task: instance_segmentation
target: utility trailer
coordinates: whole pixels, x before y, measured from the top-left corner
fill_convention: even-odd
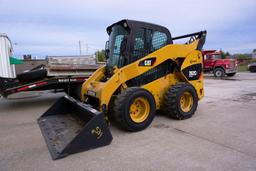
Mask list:
[[[49,90],[56,93],[59,92],[65,92],[69,95],[75,98],[80,98],[80,91],[82,83],[95,71],[101,66],[95,63],[88,62],[88,58],[83,58],[75,57],[71,58],[59,57],[55,57],[53,58],[47,58],[47,65],[40,65],[28,71],[18,74],[16,78],[6,78],[0,77],[0,95],[6,98],[10,97],[12,95],[20,93],[25,93],[31,91],[40,91]]]
[[[72,96],[77,98],[77,94],[73,91],[69,91],[74,89],[69,87],[77,87],[83,83],[88,77],[79,76],[81,77],[72,76],[70,77],[57,77],[47,78],[37,81],[28,83],[24,82],[20,82],[16,79],[0,78],[1,88],[0,93],[3,97],[7,98],[11,95],[23,92],[34,91],[52,90],[54,92],[66,92]]]

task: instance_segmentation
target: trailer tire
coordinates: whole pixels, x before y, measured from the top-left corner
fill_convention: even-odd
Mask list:
[[[225,73],[224,69],[220,68],[215,68],[214,71],[214,76],[217,77],[222,77],[226,74]]]
[[[47,70],[45,69],[41,69],[37,70],[34,70],[26,72],[24,72],[20,74],[17,75],[17,79],[21,82],[28,82],[38,80],[43,78],[47,76]]]
[[[142,88],[136,87],[131,87],[129,88],[128,88],[118,95],[115,101],[114,108],[114,116],[116,120],[120,125],[123,129],[134,132],[140,131],[146,128],[150,125],[153,120],[155,116],[156,107],[154,98],[152,94],[148,91]]]

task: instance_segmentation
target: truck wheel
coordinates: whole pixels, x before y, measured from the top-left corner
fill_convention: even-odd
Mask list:
[[[214,76],[217,77],[223,77],[225,75],[225,71],[221,68],[218,68],[214,69]]]
[[[156,109],[154,98],[151,93],[144,89],[137,87],[130,87],[132,88],[128,88],[118,95],[115,101],[114,108],[114,116],[117,122],[119,122],[120,126],[126,130],[134,132],[143,130],[144,129],[150,125],[154,118]]]
[[[231,77],[235,75],[237,73],[230,73],[226,75],[229,77]]]
[[[177,84],[169,88],[164,97],[163,111],[167,114],[172,118],[180,120],[187,119],[191,117],[195,112],[197,108],[198,102],[198,97],[196,91],[194,87],[188,83],[177,83]]]

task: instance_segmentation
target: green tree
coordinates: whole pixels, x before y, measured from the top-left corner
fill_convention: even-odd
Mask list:
[[[224,59],[229,56],[230,57],[231,56],[229,52],[227,52],[229,51],[225,52],[221,50],[221,55],[222,59]]]
[[[96,58],[98,62],[105,62],[106,61],[105,54],[105,50],[102,50],[95,52]]]
[[[227,51],[225,54],[226,58],[228,56],[231,56],[229,52]]]
[[[221,50],[221,58],[224,59],[225,59],[226,56],[224,51]]]
[[[237,57],[237,59],[250,59],[251,57],[251,55],[249,54],[235,54],[233,55]]]

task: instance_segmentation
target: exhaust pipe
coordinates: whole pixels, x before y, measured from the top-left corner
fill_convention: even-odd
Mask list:
[[[68,155],[96,148],[110,144],[113,139],[107,124],[104,118],[104,114],[99,111],[94,109],[91,105],[87,104],[77,101],[73,98],[68,96],[64,96],[59,100],[51,107],[38,119],[38,123],[42,133],[51,155],[53,160],[57,159],[62,158]]]

